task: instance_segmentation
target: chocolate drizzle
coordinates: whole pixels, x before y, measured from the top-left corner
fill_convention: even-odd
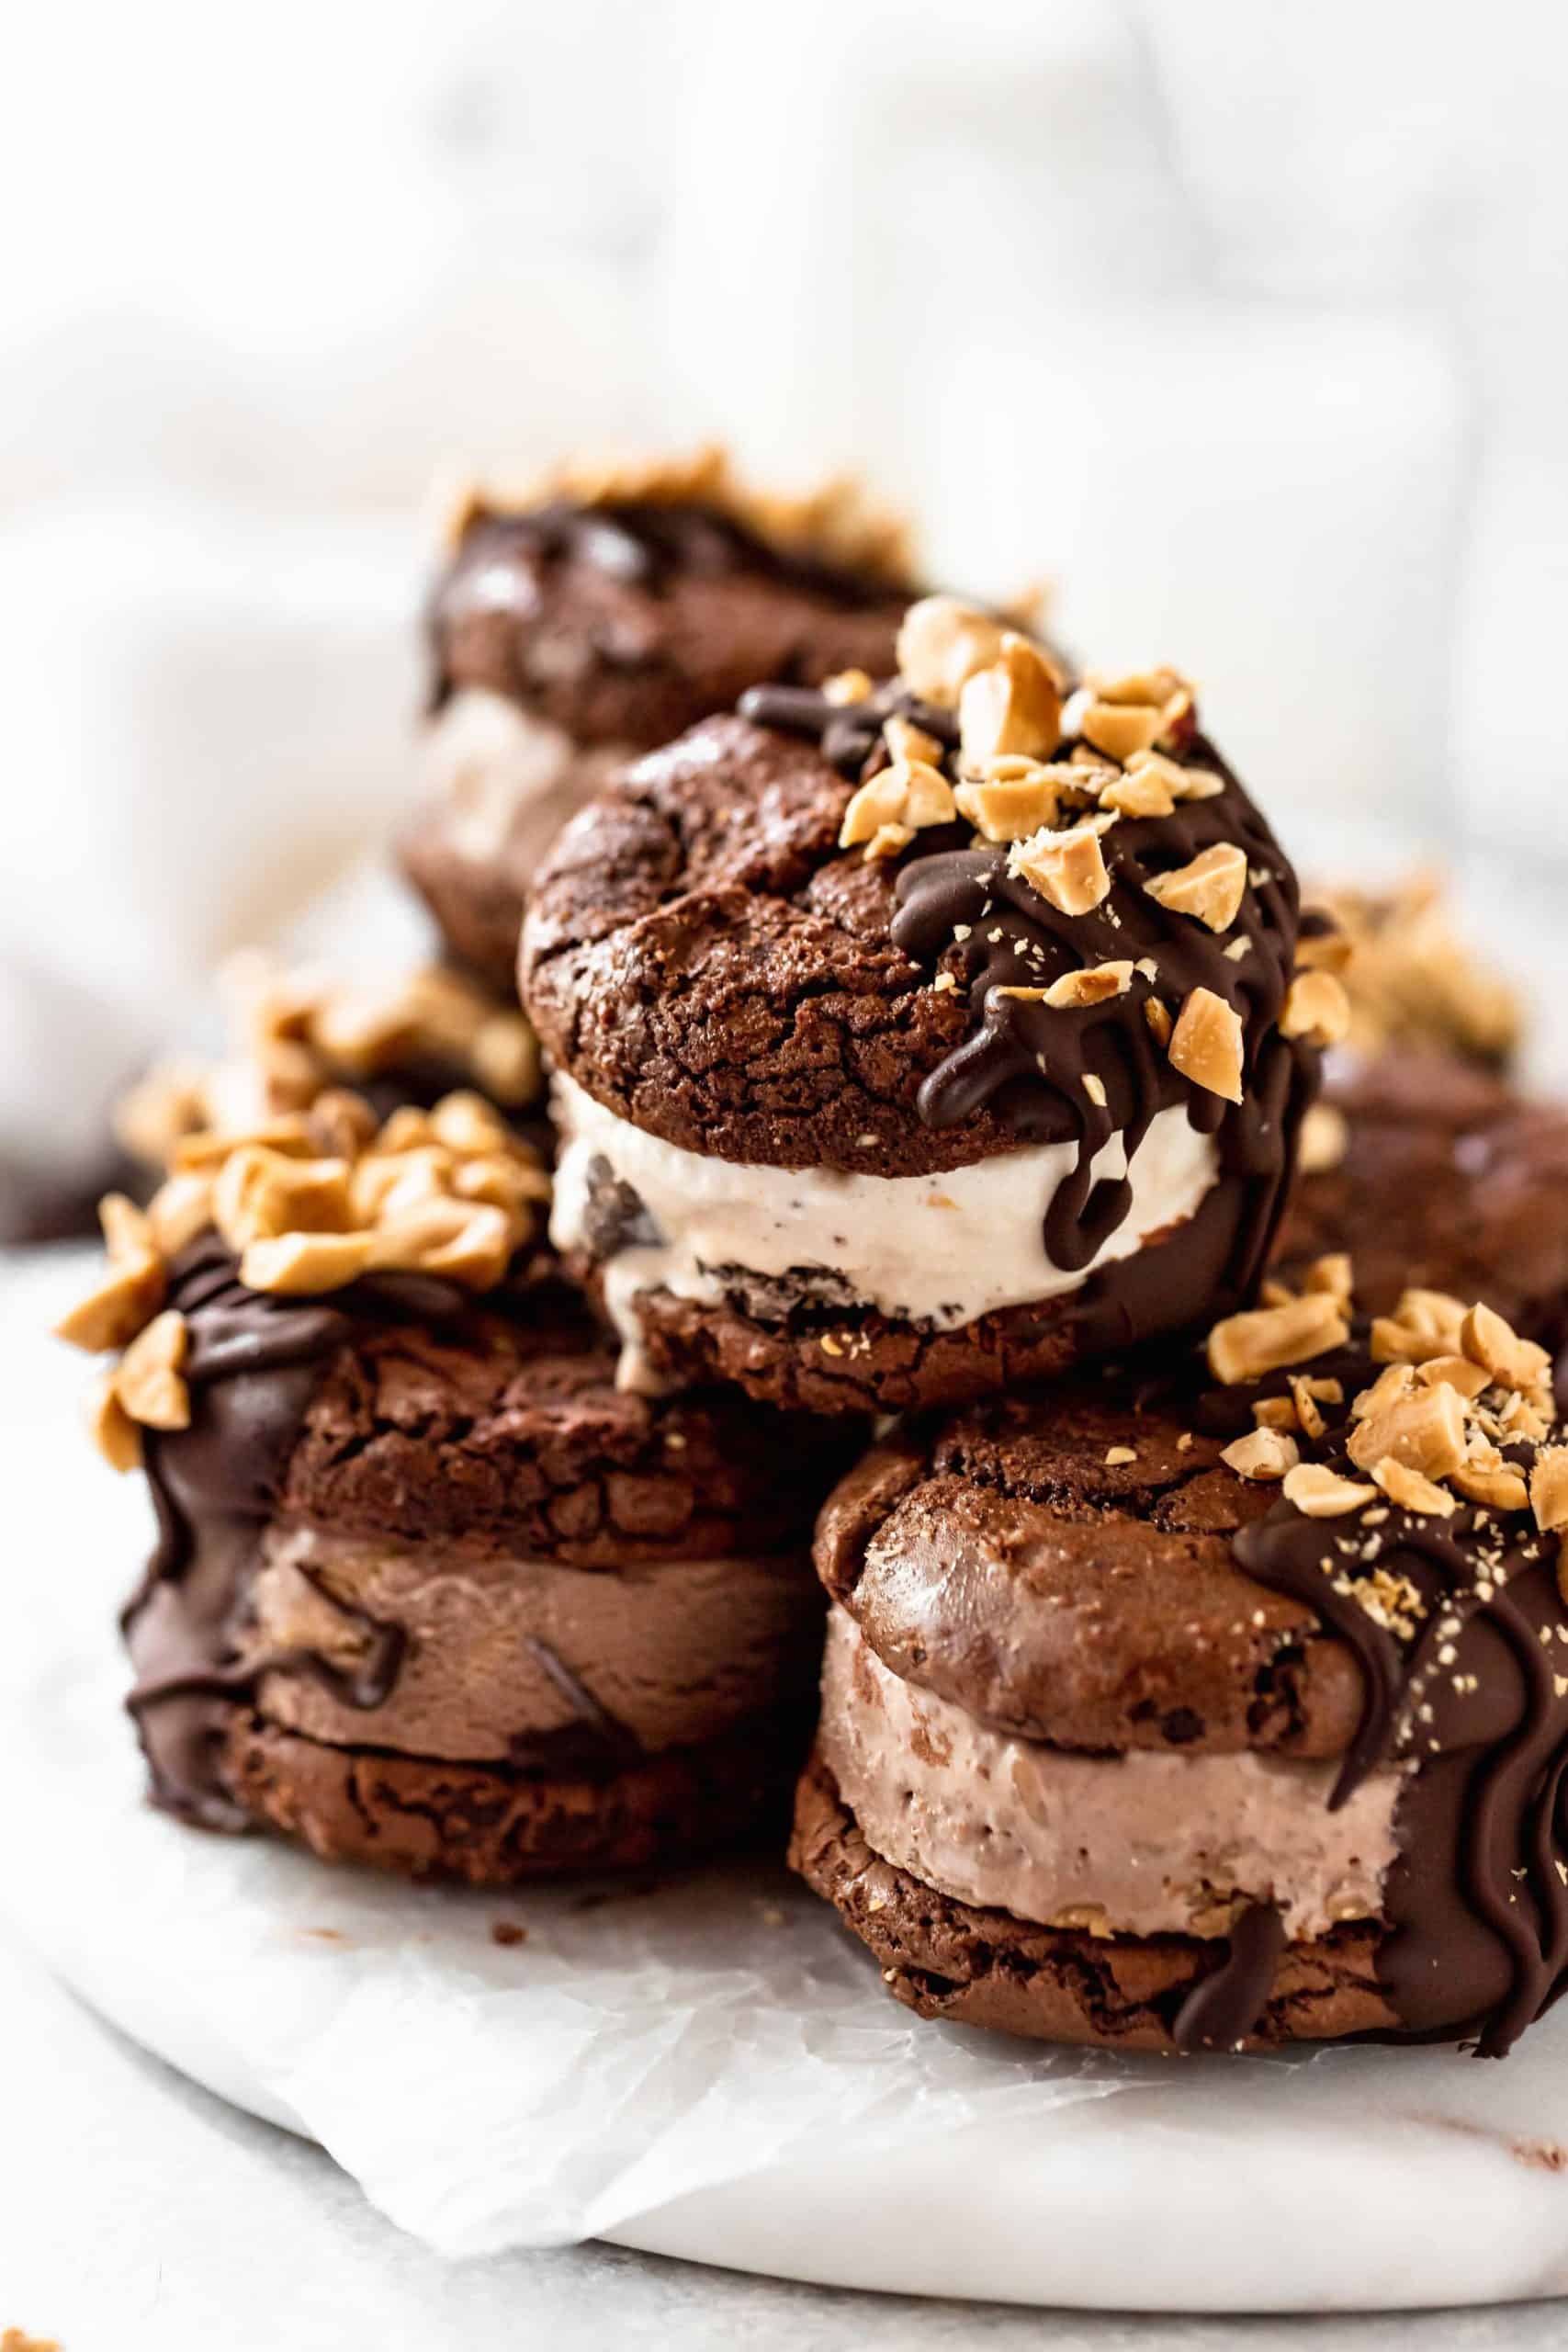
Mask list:
[[[944,707],[925,702],[893,679],[859,702],[846,704],[831,700],[819,690],[785,685],[759,685],[743,694],[738,707],[739,715],[755,724],[801,735],[819,742],[825,757],[848,779],[856,780],[874,773],[888,761],[881,732],[887,718],[903,717],[951,752],[958,747],[958,728],[954,715]]]
[[[1218,1967],[1201,1980],[1186,1996],[1171,2027],[1172,2040],[1179,2051],[1230,2050],[1245,2040],[1265,2006],[1287,1938],[1282,1915],[1272,1902],[1251,1905],[1235,1923]]]
[[[1556,1578],[1556,1538],[1540,1534],[1528,1517],[1462,1506],[1445,1521],[1391,1507],[1375,1526],[1358,1517],[1314,1521],[1283,1501],[1234,1539],[1236,1560],[1261,1585],[1310,1607],[1356,1656],[1365,1684],[1361,1717],[1329,1803],[1341,1806],[1370,1772],[1391,1764],[1411,1768],[1399,1805],[1400,1851],[1384,1895],[1391,1929],[1379,1958],[1379,1973],[1406,2031],[1417,2037],[1474,2036],[1482,2055],[1501,2055],[1568,1983],[1568,1833],[1561,1788],[1568,1758],[1568,1625]],[[1381,1574],[1403,1580],[1414,1596],[1414,1633],[1399,1634],[1368,1612],[1366,1581]],[[1331,1469],[1356,1477],[1340,1432],[1316,1452]],[[1524,1449],[1512,1449],[1516,1466],[1529,1466]]]
[[[128,1702],[140,1732],[155,1803],[186,1819],[220,1830],[248,1826],[218,1775],[218,1753],[227,1707],[250,1696],[269,1672],[309,1673],[344,1705],[370,1710],[386,1702],[402,1661],[403,1635],[311,1583],[365,1637],[364,1657],[349,1672],[308,1648],[249,1652],[245,1646],[248,1594],[260,1532],[276,1509],[283,1475],[322,1367],[356,1328],[413,1316],[440,1324],[471,1312],[471,1301],[456,1285],[422,1276],[378,1276],[357,1283],[323,1302],[259,1295],[240,1284],[232,1255],[209,1233],[187,1247],[172,1267],[168,1303],[186,1316],[190,1337],[186,1375],[193,1401],[190,1427],[181,1431],[146,1433],[145,1459],[157,1522],[157,1540],[144,1576],[121,1621],[138,1678]]]
[[[1262,1265],[1280,1210],[1293,1131],[1319,1080],[1318,1053],[1277,1028],[1292,972],[1300,911],[1295,876],[1266,822],[1208,741],[1193,736],[1179,756],[1220,777],[1224,789],[1157,819],[1121,818],[1100,839],[1111,888],[1097,908],[1068,917],[1010,867],[1005,845],[943,846],[909,859],[899,874],[893,942],[915,962],[936,967],[963,982],[974,1017],[970,1034],[922,1082],[919,1115],[932,1129],[953,1127],[985,1109],[999,1116],[1021,1145],[1076,1144],[1075,1170],[1055,1192],[1042,1217],[1045,1256],[1065,1272],[1082,1272],[1126,1218],[1134,1196],[1126,1176],[1096,1175],[1095,1159],[1118,1135],[1129,1165],[1159,1112],[1182,1104],[1194,1129],[1216,1139],[1220,1195],[1199,1238],[1205,1282],[1190,1287],[1192,1314],[1222,1312],[1246,1294]],[[802,688],[758,687],[741,699],[742,717],[819,740],[826,757],[851,779],[873,774],[886,757],[880,732],[886,717],[901,714],[938,740],[951,769],[958,731],[952,713],[917,701],[894,681],[863,702],[847,706]],[[1244,1035],[1243,1100],[1235,1105],[1182,1076],[1151,1030],[1145,1006],[1156,998],[1172,1022],[1193,989],[1208,989],[1239,1013]],[[1223,933],[1161,905],[1144,886],[1222,842],[1243,849],[1250,877],[1235,922]],[[1128,990],[1090,1007],[1066,1008],[1001,993],[1010,989],[1039,989],[1086,966],[1129,959],[1135,967]],[[1128,1261],[1086,1289],[1077,1312],[1112,1344],[1145,1327],[1119,1291],[1138,1279]]]

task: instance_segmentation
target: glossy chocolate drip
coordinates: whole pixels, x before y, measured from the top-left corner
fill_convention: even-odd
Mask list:
[[[139,1727],[155,1803],[188,1820],[223,1830],[247,1826],[218,1774],[218,1753],[228,1707],[250,1698],[267,1673],[309,1673],[344,1705],[369,1710],[386,1702],[402,1659],[402,1634],[315,1588],[364,1634],[366,1647],[360,1665],[346,1672],[322,1655],[302,1648],[247,1653],[249,1594],[261,1532],[276,1511],[288,1460],[326,1362],[358,1327],[412,1317],[440,1324],[471,1312],[471,1301],[454,1284],[423,1276],[378,1276],[318,1301],[255,1294],[239,1283],[233,1257],[215,1235],[190,1244],[173,1266],[168,1302],[186,1317],[191,1421],[186,1430],[146,1433],[145,1458],[159,1533],[147,1570],[121,1621],[137,1677],[128,1703]]]
[[[1311,1607],[1356,1654],[1365,1682],[1362,1715],[1330,1802],[1340,1805],[1371,1770],[1393,1762],[1412,1768],[1400,1804],[1400,1853],[1384,1894],[1391,1931],[1379,1960],[1380,1975],[1406,2030],[1415,2035],[1475,2034],[1481,2053],[1500,2056],[1562,1989],[1568,1971],[1568,1893],[1560,1788],[1568,1757],[1568,1711],[1556,1685],[1568,1670],[1568,1626],[1556,1579],[1556,1538],[1540,1536],[1529,1518],[1461,1506],[1446,1521],[1389,1507],[1382,1521],[1308,1519],[1284,1501],[1235,1539],[1235,1558],[1258,1583]],[[1416,1596],[1416,1631],[1401,1634],[1374,1621],[1358,1594],[1379,1571],[1407,1582]],[[1343,1476],[1360,1476],[1337,1441],[1319,1456]]]
[[[1173,2042],[1182,2051],[1229,2050],[1246,2039],[1266,2005],[1280,1956],[1288,1941],[1282,1916],[1274,1904],[1261,1903],[1249,1906],[1236,1922],[1219,1966],[1192,1988],[1182,2003],[1171,2028]]]
[[[1089,1267],[1129,1214],[1133,1191],[1126,1177],[1096,1177],[1093,1160],[1119,1135],[1130,1164],[1159,1112],[1182,1104],[1194,1129],[1215,1137],[1220,1173],[1194,1242],[1202,1282],[1178,1280],[1191,1304],[1180,1319],[1221,1312],[1245,1295],[1261,1268],[1281,1209],[1292,1132],[1317,1086],[1319,1055],[1277,1028],[1293,967],[1299,912],[1296,879],[1266,822],[1206,740],[1194,736],[1181,758],[1220,777],[1224,789],[1157,819],[1121,818],[1100,839],[1111,888],[1097,908],[1069,917],[1010,868],[1006,846],[947,847],[910,860],[899,874],[892,940],[911,960],[952,971],[964,984],[975,1020],[968,1035],[923,1081],[917,1105],[926,1125],[943,1130],[988,1109],[1001,1117],[1021,1145],[1076,1144],[1076,1167],[1043,1213],[1043,1251],[1053,1265],[1072,1273]],[[798,688],[760,687],[741,698],[741,714],[756,722],[810,736],[847,778],[870,775],[886,757],[881,731],[888,716],[904,716],[941,742],[950,770],[958,735],[953,713],[919,702],[894,681],[856,705]],[[1201,986],[1238,1012],[1244,1033],[1243,1101],[1235,1105],[1182,1076],[1151,1030],[1145,1006],[1156,997],[1172,1023],[1190,992]],[[1162,906],[1144,885],[1225,842],[1245,852],[1249,879],[1235,922],[1223,933]],[[1135,1252],[1086,1288],[1077,1310],[1092,1343],[1113,1346],[1148,1323],[1132,1293],[1143,1280]],[[1058,1007],[1000,991],[1044,989],[1069,972],[1112,960],[1135,965],[1128,990],[1087,1008]]]

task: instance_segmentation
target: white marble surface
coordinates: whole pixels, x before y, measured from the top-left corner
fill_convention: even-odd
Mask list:
[[[0,2077],[6,2084],[6,2131],[0,2137],[0,2323],[58,2337],[66,2352],[254,2352],[277,2345],[295,2352],[735,2352],[741,2346],[807,2352],[1382,2352],[1418,2343],[1425,2352],[1545,2352],[1563,2342],[1562,2304],[1344,2319],[1177,2318],[1021,2310],[849,2293],[758,2278],[597,2245],[451,2265],[385,2222],[320,2150],[231,2109],[160,2065],[79,2007],[14,1937],[0,1933]]]

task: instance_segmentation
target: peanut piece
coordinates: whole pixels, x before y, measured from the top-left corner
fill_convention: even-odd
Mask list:
[[[1242,1023],[1233,1007],[1206,987],[1193,989],[1183,1002],[1168,1047],[1169,1062],[1191,1081],[1234,1103],[1243,1100],[1244,1049]]]
[[[1247,864],[1245,853],[1235,843],[1216,843],[1179,869],[1149,879],[1144,886],[1148,895],[1169,910],[1190,916],[1218,933],[1229,929],[1237,917],[1247,885]]]

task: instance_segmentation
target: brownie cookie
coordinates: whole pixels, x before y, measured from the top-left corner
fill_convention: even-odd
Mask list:
[[[635,767],[569,827],[538,877],[523,943],[525,998],[553,1066],[561,1153],[553,1238],[596,1280],[626,1347],[623,1376],[644,1382],[722,1376],[773,1402],[862,1412],[958,1401],[1209,1317],[1247,1295],[1265,1261],[1322,1043],[1339,1034],[1344,996],[1328,972],[1295,973],[1297,903],[1293,873],[1258,810],[1197,727],[1190,691],[1170,673],[1089,684],[1063,703],[1049,659],[990,618],[936,597],[912,607],[899,639],[900,676],[884,688],[763,689]]]
[[[831,1600],[818,1744],[798,1796],[793,1862],[873,1951],[894,1995],[921,2014],[1061,2040],[1162,2050],[1357,2036],[1471,2041],[1500,2055],[1568,1983],[1568,1613],[1559,1552],[1568,1518],[1568,1443],[1554,1416],[1547,1356],[1485,1308],[1414,1288],[1389,1317],[1354,1317],[1342,1259],[1284,1304],[1225,1318],[1210,1334],[1207,1355],[997,1400],[887,1439],[824,1506],[816,1558]]]
[[[1568,1302],[1568,1107],[1523,1098],[1493,1075],[1451,1055],[1404,1049],[1356,1062],[1333,1077],[1304,1125],[1300,1171],[1278,1238],[1276,1260],[1284,1275],[1325,1252],[1354,1252],[1359,1300],[1371,1312],[1389,1312],[1407,1283],[1482,1299],[1530,1336],[1548,1339],[1563,1322]]]
[[[158,1545],[124,1621],[136,1679],[131,1700],[156,1804],[217,1830],[266,1824],[322,1855],[482,1883],[673,1858],[732,1841],[781,1816],[808,1731],[822,1603],[807,1555],[814,1505],[846,1460],[842,1427],[762,1414],[731,1391],[655,1405],[615,1389],[614,1354],[581,1297],[528,1258],[540,1172],[478,1099],[458,1097],[357,1138],[330,1132],[330,1103],[253,1143],[197,1136],[146,1213],[107,1203],[108,1278],[62,1329],[82,1346],[118,1351],[96,1401],[99,1440],[120,1467],[143,1463],[157,1511]]]
[[[812,684],[844,668],[888,669],[898,617],[915,590],[900,528],[869,513],[842,485],[799,503],[760,497],[737,481],[720,453],[708,449],[690,462],[636,467],[566,467],[525,495],[469,493],[454,518],[451,557],[433,593],[428,617],[434,681],[425,744],[426,792],[400,842],[404,867],[429,906],[449,951],[502,992],[513,989],[523,905],[539,859],[560,825],[621,763],[733,703],[747,685],[769,679]]]

